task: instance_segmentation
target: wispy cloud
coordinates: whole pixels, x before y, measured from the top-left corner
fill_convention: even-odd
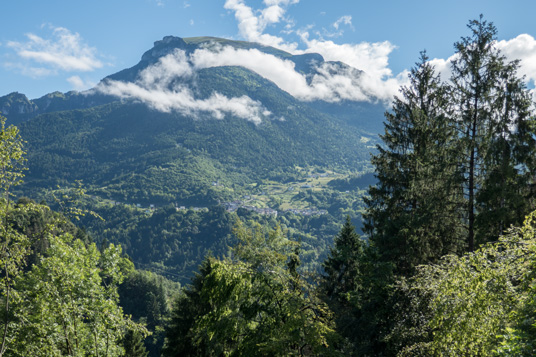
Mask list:
[[[58,71],[72,72],[76,71],[85,72],[92,71],[105,65],[98,58],[97,50],[86,44],[78,33],[74,33],[63,27],[54,27],[50,26],[51,31],[51,38],[46,39],[35,34],[31,33],[26,34],[27,42],[8,41],[7,46],[13,49],[22,61],[11,67],[20,69],[23,74],[35,76],[44,76],[58,73]]]
[[[317,35],[319,39],[328,38],[337,38],[343,36],[345,32],[343,28],[345,25],[353,30],[355,30],[352,24],[352,18],[349,14],[344,16],[342,16],[333,23],[328,28],[324,28],[320,31],[316,31],[316,35]],[[302,30],[303,33],[308,30]]]
[[[263,119],[272,114],[264,108],[262,104],[246,96],[229,98],[219,93],[213,93],[210,97],[202,99],[195,98],[194,93],[179,80],[192,77],[194,69],[188,60],[184,51],[176,50],[175,52],[160,59],[158,63],[143,70],[136,82],[125,82],[109,80],[98,85],[96,89],[102,93],[126,99],[133,99],[138,100],[161,112],[170,112],[175,111],[190,116],[197,117],[201,114],[208,114],[217,119],[223,119],[227,114],[259,124]]]
[[[74,75],[68,78],[67,77],[67,82],[69,82],[74,90],[78,91],[82,91],[87,90],[95,86],[96,84],[95,82],[91,81],[84,80],[79,76]]]
[[[346,15],[341,17],[331,25],[337,30],[339,30],[339,28],[342,24],[347,25],[348,25],[352,28],[353,28],[352,23],[352,18],[350,15]]]

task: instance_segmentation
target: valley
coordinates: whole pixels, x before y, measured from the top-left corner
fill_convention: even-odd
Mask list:
[[[18,125],[28,153],[28,170],[23,184],[16,193],[39,202],[44,200],[58,209],[51,195],[75,192],[78,182],[88,195],[75,200],[80,207],[99,214],[105,221],[84,216],[80,222],[97,241],[121,244],[125,252],[136,265],[169,273],[168,277],[187,284],[207,252],[224,256],[232,239],[232,230],[237,220],[259,221],[268,227],[282,226],[292,238],[302,243],[304,268],[316,272],[346,215],[360,228],[364,195],[369,185],[374,184],[370,159],[379,141],[375,130],[382,125],[383,104],[340,100],[329,105],[298,99],[254,71],[251,66],[199,66],[201,55],[211,58],[211,51],[248,51],[290,62],[301,75],[310,80],[326,75],[319,72],[320,65],[328,66],[333,74],[360,76],[361,72],[341,63],[331,63],[314,54],[294,56],[283,51],[253,43],[201,37],[186,39],[171,36],[155,42],[154,47],[145,53],[138,64],[107,77],[92,90],[86,92],[52,93],[32,101],[17,92],[0,98],[0,105],[10,122]],[[152,101],[152,94],[142,98],[128,89],[144,87],[167,96],[183,92],[190,100],[191,109],[184,107],[169,108],[159,106]],[[226,109],[209,110],[199,109],[209,102]],[[174,76],[162,75],[169,70]]]
[[[471,34],[456,43],[448,80],[440,59],[430,59],[424,50],[414,68],[394,76],[387,64],[390,42],[339,46],[333,41],[352,20],[345,15],[331,25],[339,32],[310,40],[308,30],[286,29],[318,52],[297,50],[294,43],[272,48],[265,43],[281,44],[277,37],[261,35],[262,43],[211,37],[164,37],[143,53],[136,64],[105,76],[86,91],[51,92],[33,100],[18,91],[0,97],[0,325],[0,356],[196,356],[200,355],[339,356],[534,355],[535,337],[536,196],[534,189],[536,154],[534,91],[528,90],[519,61],[502,56],[495,26],[481,17],[468,23]],[[283,15],[280,1],[264,1],[267,10],[251,14],[243,1],[225,1],[227,11],[235,7],[238,22],[250,16],[261,22],[260,31]],[[30,43],[6,42],[22,56],[47,62],[32,46],[48,46],[48,41],[28,35]],[[53,32],[76,47],[78,38],[62,27]],[[84,79],[75,75],[66,80],[81,87]],[[84,58],[91,59],[94,50],[86,47]],[[374,55],[374,62],[360,61]]]

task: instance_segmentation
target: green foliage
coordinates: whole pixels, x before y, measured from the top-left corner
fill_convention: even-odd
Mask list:
[[[179,292],[180,288],[179,284],[170,281],[161,276],[147,271],[139,270],[133,270],[128,274],[120,285],[118,291],[120,300],[119,304],[123,309],[124,313],[131,316],[134,322],[143,322],[152,335],[145,340],[145,346],[142,350],[147,352],[150,356],[159,356],[164,342],[164,327],[166,320],[170,313],[171,302]],[[127,334],[126,341],[132,344],[140,339],[140,334],[134,331]]]
[[[235,232],[239,242],[234,250],[235,258],[218,259],[208,258],[201,267],[201,273],[194,279],[193,284],[177,302],[167,336],[167,346],[163,354],[168,356],[205,354],[212,355],[280,355],[333,354],[332,344],[336,337],[330,322],[330,310],[319,301],[310,285],[299,275],[296,269],[298,262],[294,244],[284,237],[280,229],[276,229],[267,234],[258,226],[250,230],[238,222]]]
[[[144,336],[140,333],[136,331],[129,330],[125,335],[123,341],[123,345],[125,350],[123,357],[148,357],[149,352],[146,349],[144,343]]]
[[[511,225],[520,225],[525,217],[534,207],[533,195],[528,188],[533,179],[535,147],[535,129],[531,97],[522,79],[517,76],[519,61],[508,62],[496,46],[496,36],[497,30],[493,24],[484,20],[482,15],[479,20],[474,20],[469,23],[470,35],[455,43],[457,57],[452,64],[451,92],[455,110],[453,120],[457,125],[460,138],[460,167],[463,171],[464,179],[463,188],[468,200],[464,214],[467,219],[467,242],[469,251],[475,249],[478,244],[495,239]]]
[[[512,229],[497,242],[485,245],[476,251],[460,257],[450,255],[443,258],[439,264],[420,266],[413,282],[412,290],[425,292],[431,313],[426,325],[434,338],[426,344],[430,355],[494,355],[498,352],[507,355],[532,355],[534,343],[533,326],[535,316],[533,312],[534,292],[533,288],[536,239],[535,213],[528,216],[523,227]]]
[[[43,114],[21,124],[21,131],[29,146],[29,161],[30,173],[26,182],[26,190],[54,186],[81,179],[90,186],[101,189],[98,193],[118,200],[145,204],[162,204],[175,203],[206,206],[228,198],[224,192],[211,186],[212,181],[219,181],[229,187],[233,184],[244,184],[292,170],[295,166],[316,165],[326,167],[355,168],[367,163],[369,149],[360,140],[362,136],[371,137],[354,127],[350,127],[336,118],[321,113],[296,100],[269,81],[241,67],[218,67],[199,70],[195,85],[201,97],[209,95],[215,91],[230,96],[241,96],[245,94],[263,103],[273,116],[257,126],[242,119],[229,117],[219,121],[211,117],[193,118],[174,113],[160,113],[136,103],[116,103],[77,110],[54,112]]]
[[[76,236],[71,234],[73,225],[59,215],[50,213],[48,207],[34,204],[31,200],[23,199],[13,206],[9,198],[11,188],[21,182],[24,160],[21,140],[15,127],[5,129],[3,117],[0,133],[0,187],[2,194],[0,205],[0,268],[2,275],[0,279],[0,291],[3,309],[0,313],[2,321],[2,340],[0,348],[0,355],[11,355],[54,356],[63,355],[80,356],[88,354],[118,356],[122,354],[121,335],[127,328],[145,333],[145,329],[126,318],[118,304],[117,286],[123,279],[121,268],[128,265],[122,263],[121,248],[111,245],[101,253],[95,245],[87,242],[87,235],[75,230]]]
[[[356,320],[353,343],[358,353],[368,355],[491,355],[497,353],[517,355],[533,355],[533,307],[526,302],[532,300],[532,284],[530,254],[534,232],[526,228],[510,231],[495,244],[484,244],[496,240],[510,225],[520,225],[524,216],[534,209],[534,173],[535,128],[529,93],[517,74],[518,62],[507,62],[496,47],[496,28],[482,18],[468,23],[471,34],[454,45],[457,50],[450,83],[442,83],[425,54],[410,75],[410,85],[402,89],[402,98],[395,98],[392,113],[387,113],[383,144],[372,158],[378,184],[370,188],[367,204],[365,231],[372,242],[356,262],[360,266],[357,285],[349,295],[354,309],[349,316]],[[337,312],[339,318],[349,312]],[[459,257],[463,251],[474,252]]]
[[[381,136],[384,146],[378,146],[378,154],[372,157],[372,162],[376,169],[378,185],[369,187],[370,198],[366,199],[367,206],[365,230],[378,249],[382,260],[395,263],[395,272],[399,274],[410,274],[417,265],[435,261],[447,253],[461,251],[460,236],[462,232],[462,224],[458,218],[457,211],[461,205],[459,182],[461,178],[456,166],[457,145],[455,128],[449,117],[449,103],[447,95],[447,89],[440,81],[433,68],[428,62],[428,58],[424,52],[420,61],[410,74],[410,86],[402,88],[402,98],[394,98],[393,113],[386,113],[385,134]]]
[[[0,186],[3,200],[5,201],[9,200],[12,188],[22,183],[23,176],[23,171],[26,169],[24,165],[26,161],[25,154],[26,154],[23,150],[23,141],[19,133],[18,128],[12,125],[6,128],[5,123],[6,119],[0,116]]]
[[[351,224],[350,217],[347,217],[344,226],[334,240],[334,244],[327,258],[323,263],[325,273],[321,278],[320,287],[320,293],[324,295],[327,303],[335,314],[335,320],[337,328],[337,332],[349,340],[355,339],[355,324],[358,322],[352,304],[352,300],[360,286],[363,280],[362,276],[365,250],[365,243],[355,231],[355,227]]]
[[[348,216],[344,225],[339,234],[335,239],[333,248],[331,248],[330,253],[327,260],[322,264],[326,274],[323,278],[322,286],[327,296],[341,302],[345,302],[349,299],[347,294],[357,289],[357,285],[360,279],[360,270],[358,265],[364,253],[364,243],[356,232]]]
[[[24,303],[19,306],[18,316],[27,321],[17,329],[14,341],[17,353],[37,356],[66,355],[84,355],[88,354],[118,356],[122,354],[121,335],[125,329],[142,329],[124,317],[122,310],[118,305],[117,285],[123,278],[119,268],[121,249],[112,245],[101,254],[93,243],[88,246],[66,234],[58,236],[50,234],[47,238],[50,244],[47,256],[42,258],[39,264],[34,266],[19,284],[26,297]]]
[[[21,275],[27,257],[30,251],[30,242],[28,237],[15,230],[9,219],[11,207],[11,189],[22,182],[25,158],[22,147],[23,142],[19,135],[17,128],[13,126],[5,127],[5,118],[0,116],[0,196],[0,293],[4,302],[2,313],[2,333],[0,349],[0,356],[4,355],[9,346],[9,339],[13,322],[13,313],[12,304],[20,298],[14,286],[17,280]]]

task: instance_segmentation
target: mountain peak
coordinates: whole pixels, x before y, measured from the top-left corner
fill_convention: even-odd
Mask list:
[[[161,40],[154,42],[154,47],[148,51],[144,53],[142,57],[142,61],[152,62],[163,56],[164,56],[170,53],[174,50],[178,48],[186,49],[188,46],[186,42],[182,38],[173,36],[166,36]]]
[[[37,108],[35,104],[26,97],[26,95],[17,92],[13,92],[5,96],[0,97],[0,114],[4,116],[15,116],[26,115],[36,111]]]

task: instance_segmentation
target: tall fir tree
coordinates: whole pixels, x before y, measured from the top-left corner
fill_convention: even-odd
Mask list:
[[[446,89],[423,51],[419,62],[409,75],[410,85],[401,89],[401,98],[395,97],[391,113],[386,113],[385,134],[381,136],[384,145],[378,147],[378,154],[372,157],[372,162],[375,167],[378,184],[370,189],[370,197],[366,201],[368,207],[365,216],[365,230],[378,250],[382,259],[393,263],[395,274],[410,275],[416,265],[435,261],[445,254],[459,252],[463,234],[458,213],[462,198],[459,186],[461,178],[456,166],[457,141],[455,128],[450,118],[450,106]]]
[[[337,331],[343,336],[350,339],[355,332],[355,325],[357,322],[356,314],[352,306],[352,298],[360,288],[363,279],[362,274],[362,266],[364,263],[365,247],[365,243],[360,236],[356,233],[355,228],[352,224],[349,216],[347,216],[345,223],[339,233],[334,240],[334,245],[331,249],[329,254],[323,265],[325,273],[321,278],[320,289],[332,311],[334,311],[336,318]]]
[[[347,216],[345,223],[341,230],[334,240],[334,246],[331,250],[323,266],[325,273],[322,280],[322,287],[326,296],[331,299],[343,301],[347,299],[343,296],[356,289],[359,279],[359,261],[362,257],[364,253],[364,243],[360,236],[356,233],[355,228],[352,224],[349,216]]]
[[[480,243],[496,239],[508,226],[521,224],[525,215],[529,213],[533,205],[528,186],[532,179],[531,172],[534,168],[534,119],[531,115],[531,104],[530,97],[521,79],[517,75],[519,61],[507,62],[496,45],[496,29],[494,25],[484,20],[481,14],[480,20],[473,20],[467,25],[472,33],[455,44],[456,58],[452,63],[451,92],[455,111],[454,120],[458,127],[459,139],[461,146],[459,166],[464,176],[463,188],[467,202],[463,215],[467,228],[467,249],[472,252]]]

